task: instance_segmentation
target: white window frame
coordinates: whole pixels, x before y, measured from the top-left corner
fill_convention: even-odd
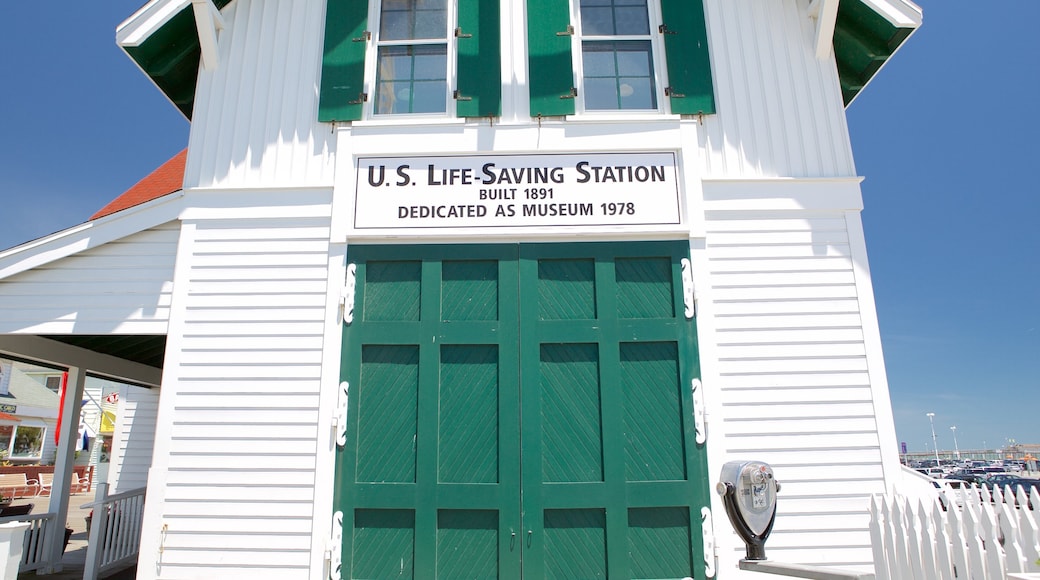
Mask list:
[[[366,92],[369,96],[364,106],[364,118],[371,120],[414,119],[454,119],[456,111],[452,88],[457,86],[456,72],[457,54],[457,43],[454,32],[458,29],[456,0],[446,0],[447,4],[445,40],[417,39],[386,41],[380,41],[382,0],[370,0],[368,26],[371,35],[365,61],[366,79]],[[438,45],[446,45],[446,62],[445,111],[438,113],[376,113],[376,104],[378,100],[377,85],[379,48],[386,46],[405,46]]]
[[[46,446],[46,439],[48,432],[48,427],[44,424],[19,424],[14,427],[10,443],[7,450],[8,454],[7,460],[41,460],[43,451]],[[14,455],[14,447],[18,437],[18,431],[24,428],[38,429],[41,431],[40,448],[37,455]]]
[[[670,111],[664,88],[668,86],[663,37],[659,31],[662,24],[662,17],[658,0],[647,0],[649,27],[649,40],[651,47],[655,94],[657,107],[653,109],[587,109],[585,105],[584,66],[584,57],[582,43],[584,36],[580,8],[580,0],[570,0],[571,22],[575,22],[571,51],[577,91],[575,115],[605,117],[642,117],[667,115]],[[623,41],[628,40],[646,40],[645,36],[611,36],[611,40]],[[606,37],[592,36],[589,40],[606,40]]]

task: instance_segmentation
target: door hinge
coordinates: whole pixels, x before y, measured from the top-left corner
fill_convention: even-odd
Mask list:
[[[688,258],[681,258],[681,270],[684,304],[684,312],[686,319],[693,319],[696,315],[695,291],[692,271],[692,261]]]
[[[326,560],[329,565],[329,580],[341,580],[342,576],[342,547],[343,525],[343,511],[336,511],[333,516],[333,521],[332,528],[326,551]]]
[[[356,273],[357,265],[352,263],[347,265],[346,279],[340,295],[340,306],[342,319],[345,324],[351,324],[354,317],[354,306],[356,291]]]
[[[691,388],[694,408],[693,410],[695,427],[695,440],[697,444],[704,444],[707,438],[706,425],[705,407],[703,391],[703,385],[699,379],[693,379]]]
[[[344,447],[346,443],[347,429],[348,398],[349,392],[349,383],[345,381],[340,383],[336,411],[332,421],[336,436],[336,445],[339,447]]]
[[[701,507],[702,527],[703,550],[706,578],[711,578],[716,576],[716,564],[718,555],[713,530],[713,525],[711,509],[707,506]]]

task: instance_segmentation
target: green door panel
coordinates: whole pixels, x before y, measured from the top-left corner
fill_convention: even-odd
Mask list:
[[[356,320],[344,328],[342,380],[349,382],[348,444],[337,452],[336,506],[344,512],[344,578],[704,578],[699,512],[709,501],[704,448],[695,444],[689,383],[699,376],[694,323],[682,317],[680,259],[689,253],[685,242],[351,247],[347,255],[357,266]]]

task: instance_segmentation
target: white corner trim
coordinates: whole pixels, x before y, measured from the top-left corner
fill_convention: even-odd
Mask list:
[[[887,20],[893,25],[899,28],[916,28],[921,26],[923,19],[923,10],[913,2],[909,0],[858,0],[871,9],[872,9]]]
[[[225,29],[225,23],[221,14],[211,0],[191,0],[193,10],[200,43],[202,65],[205,70],[215,70],[219,61],[217,45],[217,31]]]
[[[813,0],[809,10],[810,16],[816,18],[816,31],[814,52],[818,60],[825,60],[830,56],[833,45],[833,37],[837,19],[839,0]]]
[[[116,28],[116,43],[123,47],[134,47],[139,45],[181,11],[187,7],[191,0],[152,0]]]

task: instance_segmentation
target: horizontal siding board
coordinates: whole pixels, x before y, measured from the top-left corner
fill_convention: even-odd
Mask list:
[[[316,266],[273,266],[269,267],[242,267],[233,269],[223,268],[217,268],[195,269],[192,274],[193,282],[214,281],[245,281],[278,279],[283,280],[287,279],[300,280],[325,280],[327,275],[327,268]]]
[[[294,365],[320,365],[322,361],[322,351],[314,349],[287,349],[278,351],[262,350],[180,350],[180,362],[185,365],[194,365],[198,364],[211,365],[249,365],[261,357],[265,365],[279,364]],[[233,337],[228,339],[229,346],[235,344],[236,339]]]
[[[224,257],[227,265],[235,265],[239,256],[254,254],[258,254],[274,256],[296,256],[309,254],[326,255],[328,246],[328,239],[298,239],[285,237],[281,239],[227,240],[197,240],[195,252],[196,256]]]
[[[288,469],[315,469],[315,457],[296,454],[285,454],[281,455],[267,454],[259,456],[243,456],[231,450],[223,450],[209,454],[190,454],[172,453],[169,458],[169,470],[179,469],[204,468],[218,468],[252,462],[256,464],[277,465],[281,468]],[[264,513],[261,506],[257,506],[258,511],[245,513],[255,515]],[[206,514],[212,512],[193,512],[197,514]]]
[[[172,470],[167,475],[166,482],[171,485],[195,485],[202,480],[213,486],[244,486],[264,482],[271,485],[280,486],[302,487],[314,485],[314,472],[307,470],[288,470],[267,467],[267,468],[227,470]]]
[[[322,278],[310,280],[301,280],[297,279],[290,282],[276,279],[213,280],[191,280],[189,287],[189,293],[196,295],[220,295],[237,297],[242,296],[255,296],[258,300],[269,299],[274,295],[279,297],[279,302],[289,299],[294,302],[302,296],[310,295],[323,297],[327,289],[327,281]]]
[[[716,344],[720,346],[748,345],[814,344],[818,343],[863,341],[863,330],[859,328],[822,328],[824,329],[734,330],[721,330],[716,333]]]
[[[283,578],[289,569],[305,569],[310,563],[309,550],[292,551],[278,548],[278,544],[273,538],[269,546],[263,546],[264,542],[257,542],[254,538],[254,546],[249,549],[236,550],[223,548],[214,544],[196,546],[191,548],[171,549],[164,550],[162,560],[163,571],[169,571],[180,563],[196,566],[205,565],[216,565],[229,569],[228,573],[233,577],[241,577],[242,573],[258,567],[268,567],[282,570]],[[209,569],[209,577],[220,577],[219,573]],[[247,577],[254,578],[251,572]]]
[[[816,449],[839,450],[864,449],[869,450],[877,447],[878,439],[875,432],[864,431],[857,433],[844,433],[840,432],[826,433],[826,437],[821,433],[782,435],[771,437],[727,435],[727,443],[730,453],[741,453],[752,452],[763,454],[769,451],[777,451],[806,452]]]
[[[238,519],[232,519],[220,517],[202,517],[196,516],[188,517],[176,516],[172,515],[168,517],[172,527],[181,529],[205,530],[209,533],[231,535],[256,533],[257,529],[279,529],[285,534],[294,534],[307,533],[311,531],[312,525],[309,517],[257,517]]]
[[[741,360],[789,357],[793,358],[832,357],[854,357],[865,356],[865,345],[861,342],[824,342],[808,344],[785,344],[781,343],[719,346],[717,351],[719,360]]]
[[[762,246],[811,245],[815,246],[823,244],[847,245],[849,240],[845,227],[837,229],[798,231],[770,231],[766,232],[756,231],[726,231],[709,233],[705,239],[706,244],[709,249],[713,249],[728,246]]]
[[[714,288],[761,287],[807,286],[830,285],[846,285],[855,283],[854,273],[850,270],[832,271],[770,272],[736,273],[719,273],[712,276]]]
[[[233,394],[211,393],[182,393],[178,396],[177,405],[178,409],[205,408],[231,408],[248,404],[250,409],[317,409],[319,397],[317,392],[312,390],[307,392],[259,393],[239,393]],[[276,434],[258,432],[244,434],[257,435],[276,436]]]
[[[705,266],[711,274],[771,272],[816,272],[852,270],[853,264],[850,256],[832,256],[826,257],[767,258],[763,259],[712,259]]]
[[[321,366],[308,364],[293,365],[285,364],[261,364],[255,363],[240,366],[228,365],[182,365],[180,372],[182,377],[189,378],[196,378],[211,377],[217,374],[230,378],[253,378],[276,377],[321,379]]]
[[[794,420],[827,419],[832,418],[842,420],[855,417],[872,418],[874,411],[872,402],[868,400],[863,402],[823,402],[815,401],[810,404],[781,403],[766,404],[754,398],[744,397],[742,401],[733,404],[727,405],[727,409],[732,412],[734,417],[726,420],[736,423],[755,422],[773,420]]]
[[[762,215],[762,219],[753,219],[746,216],[755,212],[739,212],[733,219],[725,219],[716,212],[709,215],[713,218],[708,222],[705,227],[708,234],[735,232],[788,232],[811,231],[844,231],[847,225],[843,216],[836,214],[832,217],[769,217],[777,214],[768,214]]]
[[[292,306],[314,307],[324,304],[325,295],[314,293],[283,294],[279,295],[222,294],[196,294],[193,298],[194,307],[219,308],[234,308],[238,306],[247,307],[269,307],[281,304]]]
[[[723,386],[744,389],[795,388],[823,388],[832,386],[839,388],[857,386],[870,386],[869,376],[864,370],[855,372],[829,373],[807,373],[803,372],[768,374],[742,376],[736,375],[727,377],[721,381]]]
[[[780,403],[816,403],[820,404],[854,402],[862,402],[871,403],[871,392],[869,387],[838,387],[827,385],[822,387],[806,388],[777,387],[773,385],[763,385],[757,388],[737,388],[727,387],[712,395],[722,406],[737,406],[745,403],[750,399],[765,405],[774,405]],[[775,411],[770,409],[770,413]]]
[[[266,431],[266,437],[254,436],[259,439],[282,438],[293,440],[317,440],[317,426],[313,424],[282,424],[273,425],[258,423],[249,424],[239,423],[228,424],[178,423],[172,427],[172,437],[180,439],[189,438],[209,438],[213,440],[230,440],[252,431]]]
[[[243,322],[237,325],[228,325],[217,321],[195,322],[189,322],[185,324],[186,329],[191,336],[245,336],[249,335],[272,336],[308,336],[321,335],[317,331],[322,329],[325,325],[320,321],[268,321],[262,320],[255,323]]]
[[[841,434],[845,432],[868,432],[876,430],[876,421],[871,417],[837,416],[833,418],[798,418],[767,420],[725,420],[727,436],[733,437],[748,436],[763,436],[767,437],[785,435],[814,435],[829,436],[836,433]]]
[[[861,319],[859,313],[840,313],[836,314],[810,312],[811,307],[816,303],[808,301],[801,306],[805,309],[801,312],[760,313],[744,315],[718,316],[719,328],[726,329],[788,329],[834,327],[845,328],[861,326]],[[761,304],[754,305],[763,310],[767,309],[767,305]],[[790,310],[797,310],[794,306]]]
[[[165,488],[165,497],[166,501],[187,500],[203,497],[212,501],[290,501],[307,502],[313,500],[313,483],[303,485],[264,485],[260,484],[248,485],[193,485],[167,484]]]
[[[70,312],[69,307],[59,307],[54,305],[53,297],[31,297],[21,302],[46,305],[25,307],[4,313],[5,322],[24,322],[28,323],[44,320],[58,322],[63,321],[104,322],[122,318],[124,323],[164,321],[168,319],[170,310],[168,306],[158,307],[152,304],[144,305],[126,305],[132,308],[90,308],[83,310]]]
[[[841,463],[833,463],[829,464],[822,464],[787,466],[782,469],[783,481],[810,481],[814,480],[823,481],[866,480],[874,480],[879,479],[883,476],[882,466],[878,463],[853,464]]]
[[[725,292],[727,300],[783,300],[836,299],[857,298],[857,290],[854,284],[822,284],[818,285],[758,287],[746,287],[726,288],[719,290]]]
[[[216,351],[226,350],[231,345],[238,353],[251,353],[255,357],[257,351],[268,351],[280,347],[287,347],[296,351],[305,350],[321,350],[324,340],[319,336],[303,336],[290,338],[269,336],[204,336],[191,337],[192,349],[197,352]]]
[[[315,266],[319,267],[327,265],[327,256],[321,253],[299,254],[279,254],[275,253],[265,254],[248,253],[234,256],[235,266]],[[229,257],[225,255],[204,255],[193,257],[193,265],[197,267],[205,267],[212,268],[228,266]]]
[[[218,548],[224,550],[255,550],[257,546],[258,535],[254,533],[242,532],[232,534],[202,533],[194,532],[172,532],[165,535],[163,544],[164,550],[207,548]],[[280,535],[264,535],[261,539],[266,542],[277,542],[278,550],[283,551],[297,551],[309,549],[311,541],[310,533],[291,533],[283,531]]]
[[[832,372],[867,371],[866,358],[841,358],[819,359],[815,358],[799,359],[751,360],[744,359],[738,360],[725,360],[718,363],[720,376],[761,373],[766,374],[784,372],[819,372],[828,373]]]
[[[284,395],[288,393],[313,393],[318,391],[318,386],[312,381],[295,378],[288,379],[282,378],[243,379],[222,381],[209,377],[181,381],[182,388],[180,392],[184,394],[233,394],[250,396],[254,394],[269,393]]]
[[[255,517],[269,518],[274,517],[312,518],[312,505],[310,501],[287,501],[283,499],[275,499],[262,501],[212,500],[201,500],[197,497],[183,500],[170,500],[165,503],[165,513],[171,517],[181,516],[187,519],[194,516],[251,519]],[[275,528],[271,532],[277,534],[279,529]]]
[[[846,244],[838,245],[823,243],[817,244],[793,245],[767,245],[763,246],[743,245],[723,246],[710,248],[709,264],[721,259],[735,259],[798,258],[845,257],[851,256],[851,250]]]
[[[51,281],[42,286],[33,282],[23,282],[16,280],[4,281],[1,287],[6,296],[14,297],[19,296],[38,296],[42,294],[51,297],[73,297],[101,295],[132,296],[138,295],[152,298],[161,294],[168,294],[172,289],[172,281],[166,280],[132,280],[126,281],[118,280],[114,274],[112,279],[97,281],[83,281],[74,279],[70,276],[63,281],[57,282]]]
[[[233,310],[222,308],[193,307],[186,310],[185,319],[187,323],[268,322],[286,321],[290,322],[305,321],[322,321],[324,316],[324,304],[320,306],[302,307],[278,307],[266,306],[237,308]]]
[[[218,578],[231,577],[226,575],[236,575],[247,574],[250,580],[283,580],[292,577],[295,572],[301,577],[306,577],[308,570],[302,567],[288,566],[288,567],[245,564],[235,564],[225,565],[215,564],[208,566],[173,564],[164,562],[161,568],[163,572],[175,578]]]

